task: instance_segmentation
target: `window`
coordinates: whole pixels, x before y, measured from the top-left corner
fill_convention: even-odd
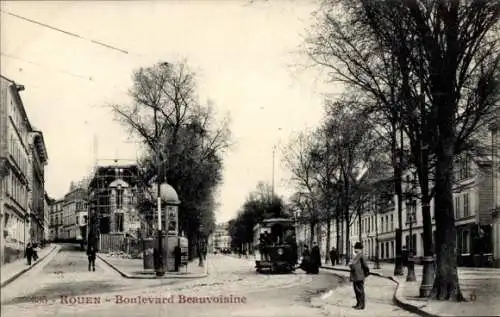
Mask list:
[[[463,195],[463,202],[464,206],[463,210],[464,210],[463,216],[466,217],[470,216],[469,197],[469,193],[467,193]]]
[[[394,258],[394,252],[395,254],[394,249],[394,241],[391,241],[391,252]]]
[[[382,216],[381,221],[381,229],[383,233],[384,227],[384,219]]]
[[[470,240],[470,236],[469,231],[465,230],[464,230],[459,233],[461,233],[460,238],[460,250],[462,254],[466,254],[469,253]]]
[[[456,219],[460,219],[461,218],[460,205],[460,196],[456,196],[455,199],[455,217]]]
[[[391,231],[394,230],[394,219],[393,215],[390,216],[391,222]]]
[[[386,231],[389,231],[389,216],[386,216]]]
[[[123,205],[123,189],[117,189],[116,192],[116,207],[117,209],[121,209]]]
[[[387,242],[385,243],[386,257],[387,259],[390,258],[389,251],[389,242]]]
[[[123,215],[122,213],[118,213],[116,214],[115,215],[115,226],[116,232],[123,232]]]
[[[380,258],[383,259],[384,259],[384,243],[380,243]]]

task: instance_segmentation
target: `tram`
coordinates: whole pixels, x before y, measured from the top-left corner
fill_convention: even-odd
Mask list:
[[[267,272],[276,273],[290,273],[294,271],[296,267],[298,259],[294,221],[286,218],[272,218],[264,220],[260,223],[254,226],[253,235],[253,242],[256,270],[259,273]]]

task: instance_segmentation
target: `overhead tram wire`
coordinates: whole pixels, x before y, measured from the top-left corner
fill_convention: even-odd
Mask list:
[[[34,65],[40,67],[50,69],[54,71],[84,80],[93,84],[99,84],[99,81],[96,81],[94,76],[87,76],[79,74],[52,66],[37,62],[23,58],[1,52],[0,55],[1,55],[7,58],[17,60],[26,63]],[[110,87],[118,92],[128,94],[128,91],[115,85]],[[104,80],[103,83],[104,85]]]
[[[37,25],[43,27],[50,29],[54,31],[62,33],[66,35],[90,42],[97,45],[128,55],[132,54],[137,56],[144,57],[137,54],[135,54],[128,51],[103,42],[84,37],[78,34],[71,32],[49,25],[45,23],[16,14],[10,12],[2,9],[0,9],[0,13],[3,13],[22,20],[26,22],[32,23]]]

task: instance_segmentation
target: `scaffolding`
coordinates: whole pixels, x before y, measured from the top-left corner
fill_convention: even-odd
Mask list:
[[[102,235],[109,235],[118,236],[122,238],[126,237],[137,239],[139,235],[144,222],[140,217],[136,207],[137,200],[137,196],[142,186],[141,181],[140,170],[137,164],[119,164],[118,160],[114,160],[114,164],[109,165],[95,166],[91,177],[88,182],[89,208],[89,216],[88,243],[98,246]],[[124,229],[134,224],[133,229]]]

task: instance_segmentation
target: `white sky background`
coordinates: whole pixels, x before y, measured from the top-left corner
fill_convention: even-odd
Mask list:
[[[1,13],[1,52],[16,59],[1,56],[1,74],[27,87],[21,94],[32,125],[43,131],[49,157],[49,164],[46,168],[46,190],[51,197],[60,198],[68,191],[70,182],[79,180],[88,174],[94,162],[93,139],[96,134],[98,141],[98,158],[115,158],[136,159],[138,145],[128,142],[127,130],[114,121],[110,110],[101,106],[107,103],[128,101],[125,91],[130,87],[132,71],[141,66],[149,66],[159,61],[174,61],[185,58],[198,75],[200,101],[212,100],[219,114],[230,113],[233,140],[236,144],[225,159],[224,182],[220,188],[219,202],[220,206],[216,213],[218,221],[226,221],[235,216],[250,191],[254,189],[259,181],[272,182],[272,148],[274,144],[285,144],[292,133],[314,125],[320,120],[323,108],[320,86],[314,74],[293,66],[309,63],[305,56],[297,54],[306,30],[312,23],[311,14],[318,4],[313,1],[290,1],[256,2],[250,5],[245,1],[218,1],[198,0],[190,1],[54,2],[2,2],[2,9],[92,39],[129,51],[128,55],[27,22]],[[275,179],[277,194],[288,196],[292,189],[286,181],[289,176],[277,153]]]

